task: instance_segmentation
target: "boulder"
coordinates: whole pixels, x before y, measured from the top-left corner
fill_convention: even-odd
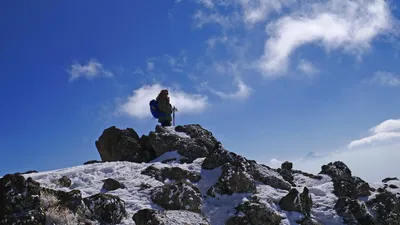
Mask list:
[[[255,164],[257,163],[251,163],[250,169],[248,172],[252,175],[254,179],[272,187],[289,191],[290,189],[291,191],[291,184],[283,179],[281,175],[280,174],[269,167],[265,165]]]
[[[63,176],[58,180],[58,184],[63,187],[70,187],[72,183],[72,182],[67,176]]]
[[[59,201],[58,203],[59,205],[67,208],[73,212],[75,213],[79,211],[82,212],[83,212],[86,210],[80,190],[73,190],[69,192],[57,191],[56,193],[56,197],[57,197]]]
[[[283,218],[279,215],[274,212],[274,211],[264,204],[259,202],[256,200],[250,200],[252,201],[247,201],[243,203],[236,207],[237,213],[241,213],[242,215],[235,216],[228,219],[225,224],[228,225],[242,225],[246,224],[253,225],[263,225],[267,224],[270,225],[279,225]]]
[[[127,214],[125,207],[125,202],[118,197],[108,194],[99,193],[89,197],[83,199],[85,204],[90,211],[93,217],[93,219],[97,220],[100,224],[119,224],[124,218]]]
[[[352,176],[352,174],[350,170],[344,163],[340,161],[337,161],[333,163],[332,162],[326,165],[322,165],[320,174],[325,174],[329,176],[333,179],[347,178],[351,178]]]
[[[346,197],[355,199],[359,197],[365,197],[371,195],[370,188],[369,184],[360,178],[352,175],[350,170],[343,162],[337,161],[327,165],[323,165],[320,174],[325,174],[331,177],[334,187],[334,193],[339,197]]]
[[[281,168],[283,170],[287,170],[291,171],[293,167],[293,163],[292,163],[288,161],[284,161],[286,162],[282,163]]]
[[[101,180],[104,182],[102,188],[107,191],[111,191],[116,190],[121,188],[122,189],[126,188],[125,185],[116,180],[111,178],[106,178],[108,179]]]
[[[45,214],[40,204],[40,184],[31,179],[32,178],[25,179],[25,177],[19,174],[7,174],[0,179],[0,224],[45,224]]]
[[[172,180],[178,181],[185,180],[189,180],[192,182],[198,182],[201,178],[200,174],[199,174],[182,169],[178,167],[165,167],[161,169],[158,168],[152,165],[151,165],[141,172],[141,174],[147,175],[153,177],[157,180],[163,182],[167,179]]]
[[[152,147],[155,151],[156,158],[167,152],[177,150],[179,154],[185,158],[186,162],[191,162],[198,158],[206,157],[214,145],[213,139],[210,139],[208,132],[202,128],[198,125],[189,125],[181,126],[185,129],[179,127],[175,130],[171,130],[171,128],[164,127],[157,125],[155,131],[149,132],[149,142]],[[186,134],[185,131],[189,133],[190,134]],[[189,136],[191,134],[193,138]]]
[[[195,186],[193,184],[182,181],[168,184],[156,188],[152,191],[151,196],[152,201],[167,210],[188,210],[194,212],[201,213],[201,208],[202,200],[200,190]]]
[[[135,213],[132,219],[134,220],[136,225],[147,225],[151,224],[164,225],[186,225],[190,224],[203,225],[211,225],[207,219],[201,214],[185,210],[170,210],[160,211],[152,209],[142,209]]]
[[[279,205],[282,210],[289,211],[295,211],[303,214],[307,217],[310,217],[311,215],[312,201],[311,196],[307,187],[304,187],[303,191],[304,192],[300,194],[297,189],[291,189],[289,193],[280,200]]]
[[[137,133],[133,129],[129,128],[121,130],[113,126],[112,127],[105,129],[102,134],[99,138],[95,143],[97,149],[101,157],[102,161],[120,161],[143,162],[147,162],[153,159],[154,154],[148,152],[154,150],[145,148],[141,145],[139,137]]]
[[[231,195],[235,193],[256,193],[256,186],[252,176],[245,172],[242,168],[233,166],[229,162],[222,167],[222,172],[216,184],[207,191],[208,195],[215,197],[216,194],[227,195]]]
[[[244,168],[249,165],[247,159],[241,156],[229,151],[224,148],[220,142],[217,142],[214,146],[210,153],[204,160],[202,164],[202,169],[211,170],[222,166],[227,163],[229,163],[233,165],[242,166],[242,168]]]

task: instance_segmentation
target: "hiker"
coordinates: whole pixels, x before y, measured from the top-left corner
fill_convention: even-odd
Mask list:
[[[170,103],[170,99],[168,95],[168,90],[165,89],[160,92],[156,99],[158,106],[159,111],[158,122],[162,123],[161,124],[161,126],[171,126],[172,116],[171,116],[173,109],[171,104]]]

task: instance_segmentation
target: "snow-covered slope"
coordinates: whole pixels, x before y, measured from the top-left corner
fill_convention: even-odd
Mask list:
[[[99,224],[112,220],[116,224],[168,224],[206,224],[219,225],[264,224],[281,225],[304,224],[394,224],[400,221],[400,212],[395,211],[400,207],[399,193],[400,181],[395,178],[387,179],[380,183],[370,184],[352,175],[350,169],[340,161],[321,166],[321,173],[317,175],[292,170],[292,163],[286,162],[278,169],[273,169],[228,151],[207,131],[198,126],[189,126],[165,129],[158,127],[156,131],[140,138],[131,130],[120,130],[113,128],[105,132],[96,144],[102,156],[112,158],[124,157],[131,161],[102,162],[37,173],[7,175],[0,179],[0,191],[3,207],[0,206],[0,221],[5,221],[10,224],[21,219],[21,215],[26,215],[34,221],[43,221],[47,224],[76,224],[81,221],[73,216],[69,219],[59,220],[47,209],[43,210],[43,205],[52,205],[67,207],[63,214],[79,214],[88,220],[84,224]],[[32,199],[41,198],[41,208],[31,204]],[[21,180],[18,176],[22,176],[27,180]]]
[[[151,188],[163,185],[174,181],[166,180],[163,182],[158,181],[151,177],[141,174],[142,170],[146,169],[149,165],[153,165],[158,168],[171,167],[179,167],[186,170],[201,174],[202,179],[195,185],[200,189],[203,196],[207,196],[207,190],[216,183],[221,173],[220,167],[210,171],[201,169],[201,164],[205,158],[200,158],[189,164],[170,163],[166,164],[159,162],[166,159],[177,157],[177,154],[166,153],[152,163],[112,162],[99,163],[79,166],[63,169],[24,175],[26,178],[31,177],[45,187],[66,192],[77,189],[81,191],[83,197],[88,197],[97,193],[102,192],[103,180],[109,178],[117,180],[125,185],[126,189],[119,189],[107,192],[109,194],[116,195],[125,201],[128,217],[120,224],[135,224],[132,217],[139,209],[150,208],[162,209],[152,202],[150,196],[150,192]],[[319,221],[325,224],[342,224],[333,207],[337,198],[333,193],[333,185],[331,180],[328,176],[324,175],[322,180],[316,180],[297,173],[294,178],[301,186],[297,188],[302,192],[302,186],[308,186],[313,200],[319,203],[312,208],[313,213]],[[222,225],[230,217],[235,215],[236,211],[234,208],[241,203],[251,197],[251,194],[245,193],[243,194],[238,194],[219,196],[219,198],[211,198],[204,201],[202,211],[206,218],[214,225]],[[261,201],[270,205],[273,210],[285,218],[280,224],[295,224],[295,221],[302,217],[301,213],[283,211],[273,204],[268,203],[272,200],[278,201],[288,193],[288,191],[276,189],[270,186],[259,183],[257,186],[257,192],[256,196],[260,197]],[[72,182],[71,187],[60,187],[57,181],[63,176],[67,176]],[[145,190],[141,190],[141,184],[147,184],[152,187]],[[191,217],[187,221],[183,221],[189,224],[194,224]]]

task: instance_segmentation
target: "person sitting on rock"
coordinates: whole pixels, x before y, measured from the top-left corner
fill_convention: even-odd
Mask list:
[[[168,90],[164,89],[159,94],[156,99],[158,105],[159,113],[158,122],[162,123],[161,124],[161,126],[171,126],[172,116],[171,117],[172,111],[172,106],[170,103],[170,99],[168,95]]]

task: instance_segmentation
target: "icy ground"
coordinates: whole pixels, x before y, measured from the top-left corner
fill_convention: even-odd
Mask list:
[[[103,179],[110,178],[116,179],[126,185],[126,189],[120,189],[108,192],[110,194],[116,195],[125,201],[127,211],[128,215],[122,224],[136,224],[132,219],[133,214],[139,210],[145,208],[151,208],[160,209],[160,207],[152,203],[150,196],[150,189],[140,190],[140,186],[144,183],[154,187],[163,185],[163,183],[140,173],[150,165],[160,168],[165,167],[178,167],[190,171],[200,173],[202,178],[197,184],[202,193],[203,199],[203,203],[202,212],[213,225],[223,225],[228,218],[234,215],[235,211],[234,207],[250,198],[251,194],[239,194],[218,196],[215,198],[205,197],[208,189],[215,184],[219,177],[221,172],[220,168],[212,170],[201,170],[201,164],[204,158],[198,159],[190,164],[181,164],[173,162],[166,164],[160,161],[171,158],[180,158],[176,152],[169,152],[148,163],[114,162],[99,163],[79,166],[63,169],[24,175],[26,178],[30,177],[39,182],[42,186],[58,190],[69,191],[76,189],[82,191],[82,197],[86,197],[97,193],[102,192]],[[296,184],[308,187],[312,196],[313,202],[312,214],[316,219],[324,224],[341,224],[341,217],[338,216],[333,208],[337,198],[333,193],[333,185],[330,178],[324,175],[322,180],[313,179],[300,174],[294,174]],[[281,223],[283,225],[296,224],[295,221],[301,218],[301,214],[294,212],[287,212],[279,209],[279,206],[275,205],[272,200],[278,201],[289,192],[273,188],[270,186],[258,183],[256,195],[261,198],[262,202],[267,204],[278,213],[285,218]],[[57,185],[57,181],[61,176],[66,176],[71,179],[72,185],[68,188],[62,188]],[[195,216],[190,217],[186,216],[188,224],[193,224]],[[304,187],[297,187],[301,192]],[[172,181],[166,180],[165,183]]]

